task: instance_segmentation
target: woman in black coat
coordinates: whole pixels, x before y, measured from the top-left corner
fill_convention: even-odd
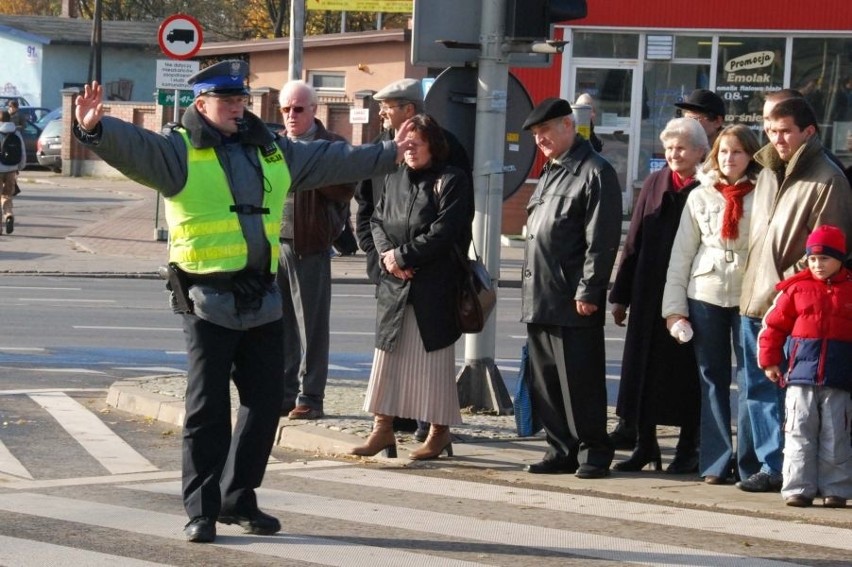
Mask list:
[[[626,336],[616,414],[637,429],[637,441],[632,456],[614,466],[614,470],[639,471],[650,462],[661,469],[661,456],[656,434],[656,425],[681,426],[675,457],[666,472],[677,474],[697,471],[700,404],[700,391],[697,365],[692,344],[679,344],[669,333],[660,312],[670,254],[687,196],[699,183],[695,177],[698,167],[709,148],[707,137],[698,121],[689,117],[670,120],[660,135],[668,167],[654,173],[646,179],[635,206],[621,260],[609,298],[616,325],[623,326],[629,307],[630,313]]]
[[[426,114],[411,118],[413,146],[405,154],[405,164],[384,181],[385,190],[376,205],[371,221],[372,234],[382,269],[377,295],[376,349],[364,409],[374,414],[374,429],[366,444],[353,449],[352,454],[368,456],[396,447],[392,426],[394,416],[415,419],[432,424],[424,445],[410,454],[413,459],[435,458],[445,450],[451,455],[449,426],[462,423],[455,380],[455,343],[461,335],[455,316],[457,291],[462,274],[456,251],[465,255],[470,245],[473,214],[473,194],[469,174],[447,164],[448,146],[440,126]]]

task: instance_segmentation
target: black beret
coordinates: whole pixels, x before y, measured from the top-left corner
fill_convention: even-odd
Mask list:
[[[725,105],[723,100],[716,94],[711,91],[704,89],[695,89],[683,102],[675,103],[676,107],[686,110],[708,114],[725,117]]]
[[[535,107],[524,122],[522,128],[527,130],[534,126],[552,119],[570,115],[572,114],[572,108],[569,102],[563,99],[557,98],[549,98],[544,100]]]

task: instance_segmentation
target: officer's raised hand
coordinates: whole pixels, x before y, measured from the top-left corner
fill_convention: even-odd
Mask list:
[[[90,132],[94,130],[103,116],[102,87],[97,81],[93,81],[90,85],[85,85],[83,93],[77,96],[76,100],[75,117],[79,125],[85,130]]]
[[[413,145],[413,141],[409,138],[409,134],[414,131],[410,120],[406,120],[396,132],[394,140],[397,145],[397,163],[403,162],[405,151]]]

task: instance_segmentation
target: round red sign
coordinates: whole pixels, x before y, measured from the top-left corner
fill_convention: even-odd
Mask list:
[[[158,30],[158,42],[163,53],[172,59],[188,59],[194,56],[201,47],[203,39],[203,32],[200,24],[194,17],[184,14],[175,14],[163,21]]]

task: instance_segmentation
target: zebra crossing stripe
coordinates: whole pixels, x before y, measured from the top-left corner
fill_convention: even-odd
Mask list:
[[[2,549],[2,563],[4,567],[30,567],[34,565],[48,565],[52,567],[74,567],[82,565],[89,567],[114,567],[118,565],[125,567],[162,567],[167,564],[157,563],[69,547],[0,535],[0,549]]]
[[[750,567],[787,567],[797,564],[637,540],[511,522],[490,520],[411,508],[350,500],[261,488],[256,492],[264,509],[338,520],[434,534],[446,537],[560,553],[567,556],[587,557],[622,563],[626,562],[644,565],[670,565],[674,562],[685,565],[700,565],[708,567],[724,567],[746,560]],[[127,485],[122,487],[143,491],[174,495],[180,495],[179,482],[137,485]],[[385,490],[396,490],[400,488],[395,483],[382,486]],[[312,471],[312,478],[322,477],[322,471]],[[539,491],[543,498],[553,494]],[[428,480],[421,476],[412,481]],[[446,494],[441,490],[432,494]]]
[[[254,536],[242,534],[242,528],[217,524],[217,542],[209,545],[276,558],[302,561],[306,563],[339,567],[398,567],[402,565],[430,565],[452,567],[475,567],[483,564],[443,557],[348,543],[337,540],[281,533],[273,536]],[[127,507],[39,494],[23,493],[0,494],[0,510],[40,517],[176,540],[185,540],[182,528],[186,521],[186,517]],[[169,493],[179,494],[179,483],[169,483]],[[124,557],[120,560],[114,564],[124,565]],[[31,546],[42,545],[30,541]]]
[[[0,439],[0,473],[5,473],[17,477],[28,479],[32,479],[33,478],[29,472],[18,459],[11,454],[7,447],[3,443]]]
[[[158,469],[120,437],[114,433],[93,413],[68,395],[58,392],[29,394],[30,398],[48,412],[77,442],[112,474],[117,474],[158,471]]]
[[[801,521],[788,521],[741,516],[733,514],[705,511],[579,495],[444,479],[351,467],[310,471],[312,472],[287,471],[281,474],[317,480],[355,485],[361,488],[368,487],[399,490],[410,492],[508,504],[589,515],[619,520],[635,521],[678,528],[688,528],[746,537],[797,543],[841,550],[852,550],[852,529],[810,524],[803,530]]]

